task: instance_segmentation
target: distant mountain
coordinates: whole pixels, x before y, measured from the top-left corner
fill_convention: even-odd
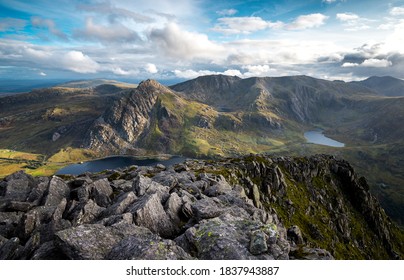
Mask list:
[[[60,80],[0,80],[0,96],[6,94],[11,94],[24,92],[28,92],[35,89],[42,88],[51,87],[60,83],[64,81]]]
[[[138,85],[134,84],[131,84],[117,81],[113,80],[101,79],[92,79],[90,80],[83,80],[71,81],[64,83],[56,85],[56,87],[73,88],[78,88],[76,89],[83,88],[93,88],[102,85],[115,85],[121,87],[134,88]]]
[[[352,83],[361,85],[366,87],[376,92],[378,95],[394,97],[400,96],[404,96],[404,80],[399,79],[389,76],[380,77],[372,76],[365,80],[358,82],[352,82]]]

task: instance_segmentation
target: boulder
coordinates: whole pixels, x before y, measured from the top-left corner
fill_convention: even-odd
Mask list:
[[[58,206],[60,202],[64,199],[68,199],[69,197],[70,190],[66,183],[60,178],[56,176],[53,176],[49,183],[49,184],[45,201],[44,205],[47,206]]]
[[[137,225],[145,227],[151,230],[152,232],[157,233],[163,237],[172,237],[176,231],[174,226],[167,215],[162,205],[160,195],[157,193],[152,193],[154,194],[145,195],[139,199],[130,206],[127,211],[132,213],[136,224]]]

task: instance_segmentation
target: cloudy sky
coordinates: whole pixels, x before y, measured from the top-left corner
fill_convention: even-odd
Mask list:
[[[147,78],[168,81],[193,78],[202,75],[218,73],[243,77],[262,76],[307,75],[327,79],[358,80],[374,75],[390,75],[404,79],[404,0],[307,0],[278,0],[272,1],[244,0],[171,0],[0,0],[0,79],[78,79],[98,77],[137,81]]]

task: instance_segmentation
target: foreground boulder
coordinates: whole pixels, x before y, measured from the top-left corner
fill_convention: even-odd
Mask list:
[[[308,158],[271,158],[264,156],[248,156],[240,158],[217,161],[188,161],[170,168],[162,166],[133,168],[72,177],[32,177],[22,172],[11,175],[0,182],[0,259],[158,259],[162,260],[211,259],[254,259],[258,260],[289,259],[395,259],[403,257],[403,234],[388,218],[377,201],[370,193],[365,179],[357,178],[352,168],[348,163],[329,156],[316,156]]]

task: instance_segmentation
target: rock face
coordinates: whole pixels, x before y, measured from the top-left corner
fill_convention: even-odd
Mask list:
[[[169,91],[169,90],[155,81],[151,80],[147,80],[139,84],[137,88],[131,91],[129,95],[118,99],[111,107],[107,109],[105,113],[97,119],[89,130],[84,141],[84,145],[92,149],[99,151],[106,151],[110,152],[117,151],[123,151],[132,148],[139,136],[149,124],[149,115],[157,100],[159,94]]]
[[[264,156],[250,156],[219,161],[189,161],[166,169],[161,166],[104,172],[97,174],[87,174],[75,177],[42,177],[34,178],[21,172],[9,176],[0,183],[0,259],[225,259],[397,259],[403,256],[402,232],[392,224],[374,197],[369,194],[366,180],[357,177],[348,163],[328,156],[316,156],[309,158],[271,158]]]

